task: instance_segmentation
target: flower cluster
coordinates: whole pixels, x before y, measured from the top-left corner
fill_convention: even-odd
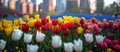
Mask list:
[[[20,51],[35,52],[39,51],[40,52],[47,52],[51,51],[64,52],[74,52],[72,51],[81,52],[85,52],[89,51],[96,52],[98,51],[103,52],[101,51],[112,52],[112,51],[119,52],[120,50],[120,20],[116,20],[114,21],[112,20],[108,21],[105,19],[101,20],[103,21],[96,20],[98,19],[93,18],[89,20],[87,20],[83,17],[79,18],[79,17],[68,16],[64,16],[57,19],[50,19],[50,16],[48,16],[45,18],[40,18],[38,14],[31,17],[29,15],[25,15],[23,19],[22,18],[14,19],[13,21],[4,19],[0,21],[0,39],[1,37],[0,44],[0,50],[5,51]],[[4,35],[1,35],[2,34]]]

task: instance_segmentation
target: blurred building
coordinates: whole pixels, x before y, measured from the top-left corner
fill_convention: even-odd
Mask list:
[[[55,6],[53,4],[53,0],[43,0],[43,11],[46,12],[50,12],[55,10]]]
[[[97,6],[96,11],[98,13],[103,13],[103,12],[104,0],[96,0],[97,2],[96,8]]]
[[[81,13],[85,13],[89,12],[89,1],[87,0],[80,0],[80,11]]]
[[[66,7],[66,0],[56,0],[56,4],[57,2],[56,7],[56,11],[61,13],[65,11]]]
[[[9,8],[15,10],[16,6],[15,8],[16,0],[9,0],[8,5]]]
[[[6,7],[7,7],[7,1],[5,0],[1,0],[3,5]]]
[[[22,3],[26,2],[26,0],[19,0],[20,3]]]
[[[21,10],[22,14],[26,14],[27,12],[27,3],[25,2],[23,2],[21,6]]]
[[[39,1],[37,0],[32,0],[32,2],[34,6],[34,12],[38,12],[39,8]]]
[[[34,6],[32,2],[28,2],[27,9],[28,13],[31,14],[35,11],[32,10],[34,10]]]
[[[92,14],[96,13],[96,0],[89,0],[90,4],[90,13]]]

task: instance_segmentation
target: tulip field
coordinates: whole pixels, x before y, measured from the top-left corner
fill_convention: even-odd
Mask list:
[[[3,19],[0,20],[0,52],[120,52],[120,19],[113,20],[109,20],[105,19],[99,20],[93,17],[91,19],[87,20],[86,21],[85,17],[66,16],[60,17],[56,19],[50,19],[50,16],[47,16],[41,19],[39,15],[35,15],[31,17],[28,15],[24,15],[24,18],[17,18],[13,20]]]

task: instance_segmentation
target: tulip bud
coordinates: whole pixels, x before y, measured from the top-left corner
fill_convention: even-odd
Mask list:
[[[101,35],[96,35],[95,39],[96,37],[96,42],[99,44],[101,44],[103,41],[105,37],[104,37]]]
[[[21,30],[17,29],[18,30],[14,30],[12,34],[12,40],[17,41],[22,37],[23,32]]]
[[[62,45],[62,40],[60,36],[56,35],[55,35],[53,36],[52,37],[52,47],[57,48],[61,47]]]
[[[119,52],[120,50],[120,45],[114,45],[113,48],[116,52]]]
[[[114,38],[114,34],[110,33],[110,35],[109,33],[107,37],[110,38]]]
[[[22,24],[22,31],[27,32],[29,29],[29,25],[27,24]]]
[[[93,41],[93,34],[89,34],[87,33],[85,34],[84,35],[85,39],[87,42],[88,43],[92,43]]]
[[[27,45],[27,52],[38,52],[38,47],[39,49],[38,45]]]
[[[69,42],[68,43],[64,43],[64,48],[65,52],[72,52],[73,50],[73,43]]]
[[[37,31],[36,36],[36,41],[38,42],[42,42],[44,40],[45,34],[41,33],[42,32]]]
[[[83,48],[83,43],[81,39],[77,39],[79,40],[74,40],[74,48],[76,51],[77,52],[81,52]]]
[[[105,37],[104,42],[108,43],[106,44],[110,46],[112,43],[112,41],[110,39],[106,38]]]
[[[52,23],[55,27],[58,23],[58,20],[54,19],[53,18]]]
[[[25,32],[24,37],[24,42],[26,43],[30,43],[32,40],[33,35],[31,34],[26,34]]]
[[[106,42],[103,42],[101,45],[102,49],[106,49],[108,46]]]
[[[45,18],[42,18],[41,23],[42,21],[42,25],[45,25],[48,21],[49,23],[49,20]]]
[[[38,30],[39,26],[40,28],[41,26],[42,25],[40,21],[36,21],[35,20],[34,25]]]
[[[59,34],[61,32],[61,28],[56,26],[54,28],[54,32],[55,34]]]
[[[63,31],[65,32],[63,32],[65,36],[67,36],[69,32],[69,30],[67,29],[65,30]]]
[[[5,41],[1,39],[0,42],[0,50],[4,50],[4,49],[6,45],[6,41]]]

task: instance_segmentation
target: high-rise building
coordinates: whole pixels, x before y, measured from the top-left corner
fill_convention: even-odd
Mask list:
[[[83,13],[88,13],[89,11],[89,1],[87,0],[80,0],[80,12]]]
[[[67,1],[66,5],[67,3],[66,8],[67,9],[66,12],[69,13],[79,13],[78,0],[67,0]]]
[[[44,12],[48,12],[49,1],[47,0],[43,0],[43,7],[42,7]]]
[[[96,11],[98,13],[103,13],[103,12],[104,0],[96,0],[97,2],[96,8],[97,6]]]
[[[33,3],[32,2],[28,2],[28,13],[31,14],[33,13],[34,7]]]
[[[26,0],[19,0],[20,3],[22,3],[26,2]]]
[[[16,0],[9,0],[9,8],[15,10],[15,8]]]
[[[96,0],[89,0],[90,4],[90,13],[93,14],[96,12]]]
[[[27,3],[25,1],[24,3],[22,3],[21,8],[22,10],[21,9],[22,14],[26,14],[27,12]]]
[[[38,12],[39,8],[39,1],[37,0],[31,0],[34,5],[34,12]]]
[[[57,2],[56,7],[56,11],[62,13],[60,12],[64,12],[66,8],[66,0],[56,0],[56,4]]]
[[[55,9],[55,7],[53,3],[53,0],[43,0],[43,11],[46,12],[54,11]]]
[[[53,0],[49,0],[49,4],[48,8],[49,6],[49,11],[54,11],[55,9],[55,7],[53,3]]]
[[[8,1],[4,0],[2,1],[4,6],[7,7],[7,2]]]

